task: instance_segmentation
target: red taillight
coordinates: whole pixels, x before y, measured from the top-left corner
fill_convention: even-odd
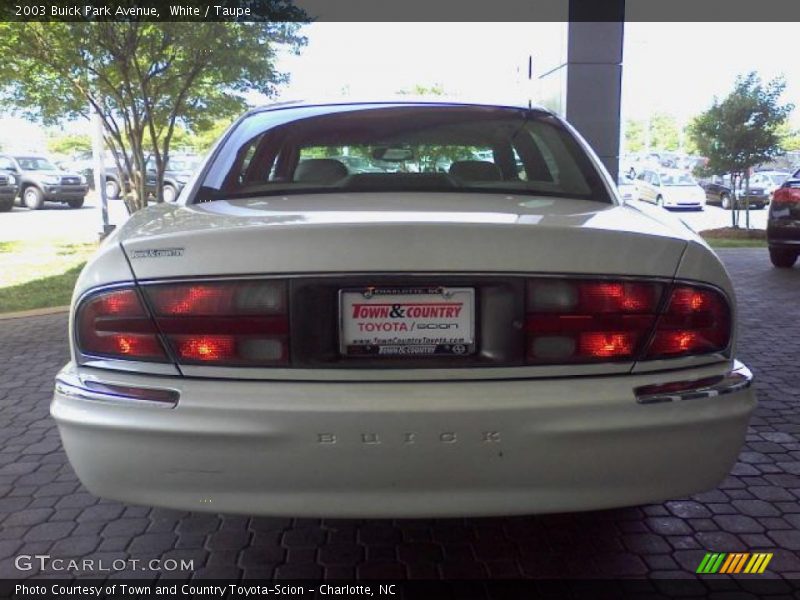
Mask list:
[[[775,206],[796,205],[800,204],[800,188],[794,187],[781,187],[774,192],[772,201]]]
[[[185,336],[172,336],[175,344],[179,358],[203,362],[215,362],[236,360],[236,340],[234,336],[220,335],[189,335]]]
[[[150,285],[143,288],[152,318],[134,288],[101,293],[82,303],[77,316],[78,348],[85,355],[98,355],[135,360],[167,360],[164,342],[178,364],[198,364],[222,366],[274,366],[288,363],[288,334],[287,285],[283,280],[254,280]]]
[[[536,279],[529,281],[527,289],[527,361],[532,364],[550,364],[626,360],[632,360],[639,352],[654,324],[657,310],[663,291],[663,285],[647,282],[570,280],[564,279]]]
[[[180,364],[197,364],[227,366],[274,366],[288,363],[288,335],[287,286],[284,280],[254,280],[148,285],[145,292],[153,310],[159,330],[164,334]]]
[[[147,314],[135,289],[126,288],[101,293],[82,303],[76,316],[77,344],[83,354],[105,357],[164,362],[167,357],[156,332],[154,325]]]
[[[720,293],[714,290],[683,285],[673,287],[669,301],[663,314],[659,319],[657,327],[645,358],[664,358],[707,353],[724,350],[729,345],[731,330],[731,318],[728,303]]]
[[[578,350],[580,355],[598,358],[615,358],[631,356],[635,350],[637,342],[639,338],[638,334],[634,332],[589,332],[580,334]]]
[[[659,310],[665,286],[659,283],[644,282],[553,279],[529,280],[527,288],[526,359],[529,364],[560,364],[635,360],[641,358],[664,358],[708,353],[725,349],[729,343],[731,325],[728,304],[721,294],[713,290],[685,285],[672,288],[661,314]]]

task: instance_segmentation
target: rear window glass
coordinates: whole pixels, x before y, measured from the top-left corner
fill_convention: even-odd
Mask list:
[[[688,174],[661,174],[661,184],[667,186],[681,186],[694,185],[697,183],[692,176]]]
[[[195,201],[292,194],[364,191],[434,191],[500,192],[611,201],[600,176],[583,149],[556,118],[536,110],[476,106],[415,104],[411,105],[341,105],[274,109],[255,113],[240,121],[211,163]]]

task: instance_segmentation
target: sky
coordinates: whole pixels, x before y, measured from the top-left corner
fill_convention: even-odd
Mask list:
[[[303,28],[310,41],[300,56],[282,55],[277,68],[291,74],[291,83],[281,91],[282,100],[348,94],[359,97],[378,97],[419,86],[441,86],[448,94],[476,99],[537,103],[538,85],[527,80],[528,57],[533,56],[535,78],[558,58],[563,42],[564,23],[342,23],[316,22]],[[797,26],[793,23],[626,23],[624,52],[622,113],[624,118],[643,119],[655,112],[671,113],[682,123],[709,107],[715,94],[722,97],[731,90],[736,76],[756,69],[765,80],[783,74],[788,82],[784,100],[799,106],[792,116],[792,125],[800,128],[800,65],[796,51]],[[41,151],[47,141],[43,130],[34,124],[0,115],[0,142],[7,147]],[[89,132],[88,122],[68,124],[64,130]],[[253,96],[253,103],[261,103],[265,99]]]

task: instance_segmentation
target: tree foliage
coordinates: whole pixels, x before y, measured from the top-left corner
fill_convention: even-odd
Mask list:
[[[694,119],[690,127],[690,135],[699,152],[708,159],[704,174],[720,174],[729,173],[733,179],[744,178],[745,190],[749,190],[749,176],[751,168],[771,160],[782,153],[780,131],[794,107],[790,104],[780,104],[780,98],[785,88],[785,82],[781,77],[764,84],[754,71],[747,75],[737,77],[733,91],[722,100],[716,98],[709,109]],[[733,225],[738,227],[737,210],[732,210]],[[734,185],[734,207],[736,190]]]
[[[636,153],[644,151],[646,147],[645,122],[641,120],[627,119],[625,123],[624,138],[625,136],[625,151],[628,153]]]
[[[92,148],[92,142],[90,136],[85,134],[64,134],[51,136],[47,141],[47,147],[49,152],[60,155],[71,156],[91,152]]]
[[[297,53],[306,41],[299,33],[301,10],[281,4],[273,18],[278,22],[54,22],[0,23],[0,98],[30,118],[49,124],[88,115],[92,106],[102,117],[106,144],[112,149],[121,172],[127,175],[133,195],[125,200],[132,211],[146,206],[145,165],[148,158],[154,159],[158,177],[159,201],[164,168],[177,125],[193,131],[211,128],[217,120],[231,117],[246,108],[244,93],[259,92],[271,97],[288,76],[275,70],[276,53],[281,47]]]

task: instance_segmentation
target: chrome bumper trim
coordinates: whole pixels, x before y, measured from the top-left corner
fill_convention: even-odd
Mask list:
[[[751,387],[753,380],[752,372],[742,363],[738,361],[734,361],[733,369],[726,374],[698,380],[668,382],[660,384],[638,387],[633,390],[637,403],[642,404],[651,404],[711,398],[741,391]],[[674,390],[658,390],[666,386],[674,387]]]
[[[55,392],[72,398],[131,406],[132,405],[172,409],[177,405],[180,395],[178,391],[173,389],[135,386],[80,377],[75,372],[63,372],[56,378],[55,387]]]

